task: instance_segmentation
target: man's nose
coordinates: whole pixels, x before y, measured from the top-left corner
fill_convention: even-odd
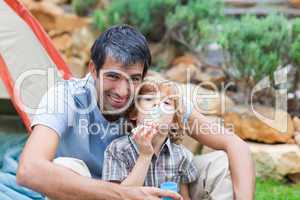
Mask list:
[[[124,98],[128,98],[129,94],[129,86],[128,81],[125,80],[127,79],[122,79],[124,80],[121,80],[116,88],[115,92],[116,90],[116,93],[120,96],[118,97]]]

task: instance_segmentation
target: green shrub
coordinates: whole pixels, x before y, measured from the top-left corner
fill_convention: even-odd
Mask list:
[[[238,79],[250,80],[252,82],[256,82],[269,75],[272,75],[279,65],[284,65],[288,60],[288,55],[290,44],[289,32],[287,19],[280,15],[271,15],[264,18],[258,18],[255,16],[245,16],[238,20],[231,21],[225,24],[223,28],[222,35],[220,35],[219,42],[224,49],[230,54],[229,59],[229,67],[234,69],[232,73],[233,76]]]
[[[72,0],[72,8],[74,12],[78,15],[83,16],[83,15],[87,15],[90,10],[92,10],[92,7],[96,5],[98,1],[99,0]]]
[[[122,0],[116,0],[111,3],[109,7],[105,10],[98,10],[94,12],[94,21],[99,30],[102,31],[111,26],[117,24],[128,24],[138,28],[142,33],[151,39],[156,40],[160,40],[163,36],[166,30],[165,19],[168,13],[173,11],[176,5],[181,3],[179,0]]]
[[[292,21],[292,38],[291,55],[291,59],[294,64],[298,65],[299,69],[300,67],[300,18],[298,18]]]
[[[300,34],[300,18],[294,18],[296,19],[292,20],[292,37],[295,38],[299,36]]]
[[[183,43],[190,48],[198,50],[202,48],[202,46],[216,39],[217,24],[221,22],[224,18],[224,12],[223,10],[224,6],[223,1],[219,0],[191,0],[185,5],[177,5],[174,13],[169,13],[167,19],[166,23],[168,28],[171,32],[176,32],[173,34],[173,38],[180,43]]]
[[[291,49],[291,58],[293,63],[300,69],[300,35],[297,35],[299,36],[295,38],[292,44]]]

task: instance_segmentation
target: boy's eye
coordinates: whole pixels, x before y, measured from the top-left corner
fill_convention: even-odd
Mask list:
[[[141,78],[139,77],[132,77],[132,81],[136,82],[140,82],[141,80]]]
[[[154,99],[154,97],[152,96],[146,96],[145,95],[144,100],[149,101],[155,100]]]
[[[168,101],[164,101],[164,104],[169,105],[171,105],[171,102],[167,100]]]

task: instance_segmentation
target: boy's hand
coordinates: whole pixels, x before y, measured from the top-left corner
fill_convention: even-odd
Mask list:
[[[141,157],[142,156],[153,156],[154,152],[154,149],[152,145],[152,141],[153,137],[157,134],[157,129],[155,125],[153,124],[148,124],[148,125],[137,128],[137,130],[133,133],[133,137],[136,142],[138,145]]]

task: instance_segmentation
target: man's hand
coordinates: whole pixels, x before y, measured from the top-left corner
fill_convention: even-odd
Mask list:
[[[171,199],[178,200],[183,200],[183,198],[177,193],[171,192],[173,191],[162,190],[157,188],[151,187],[124,187],[123,197],[121,197],[125,200],[161,200],[161,198],[166,197],[173,198]]]

